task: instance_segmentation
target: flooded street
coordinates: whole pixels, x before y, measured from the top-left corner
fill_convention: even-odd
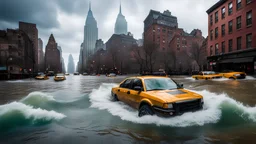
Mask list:
[[[123,80],[127,76],[119,76],[115,78],[108,78],[104,76],[77,76],[69,75],[66,81],[60,82],[56,82],[51,78],[45,81],[37,81],[32,79],[13,81],[0,81],[0,143],[104,143],[206,143],[255,143],[256,129],[256,79],[249,76],[243,80],[231,80],[227,79],[209,80],[195,80],[189,77],[178,76],[172,77],[176,82],[184,84],[184,88],[194,91],[204,96],[204,109],[193,113],[191,112],[178,116],[170,118],[162,118],[155,116],[138,117],[138,112],[121,102],[115,102],[111,101],[111,88]]]

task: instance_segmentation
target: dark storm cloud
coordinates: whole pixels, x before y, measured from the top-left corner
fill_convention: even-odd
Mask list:
[[[51,0],[2,0],[0,2],[0,22],[3,23],[5,22],[10,23],[18,23],[18,21],[23,21],[33,23],[37,23],[38,27],[45,28],[50,28],[57,27],[59,26],[59,22],[57,20],[57,11],[55,6],[56,6],[55,2]]]

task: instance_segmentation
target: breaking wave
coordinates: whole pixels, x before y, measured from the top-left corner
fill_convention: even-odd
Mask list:
[[[102,84],[98,89],[94,89],[89,95],[89,98],[91,103],[91,107],[109,111],[112,115],[117,116],[124,120],[136,123],[145,124],[152,124],[168,126],[177,127],[198,126],[202,126],[208,124],[235,124],[245,123],[252,122],[256,122],[256,107],[252,107],[246,106],[239,102],[229,97],[225,94],[216,94],[205,90],[203,91],[194,91],[204,96],[204,109],[200,111],[184,113],[183,115],[170,118],[163,118],[155,116],[150,116],[138,117],[138,113],[137,110],[133,109],[126,105],[121,102],[115,102],[111,101],[111,96],[110,92],[112,87],[116,86],[116,84]]]
[[[34,92],[32,93],[31,93],[26,97],[22,99],[18,102],[14,102],[3,105],[0,105],[0,131],[5,130],[3,131],[20,126],[31,125],[40,125],[49,123],[52,121],[58,121],[66,117],[65,115],[52,110],[47,110],[40,107],[44,104],[46,108],[48,106],[45,104],[52,102],[57,103],[57,101],[52,96],[39,92]]]

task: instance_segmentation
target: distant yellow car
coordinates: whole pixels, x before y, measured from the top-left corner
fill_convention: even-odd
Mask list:
[[[119,86],[112,88],[111,92],[112,98],[116,101],[120,100],[125,103],[138,110],[138,116],[150,115],[169,116],[179,115],[191,111],[195,111],[199,110],[203,108],[203,97],[198,94],[185,89],[183,89],[183,85],[178,84],[170,78],[162,76],[141,76],[135,77],[128,78],[121,82]]]
[[[245,72],[241,72],[229,71],[225,71],[227,72],[220,73],[223,77],[231,79],[245,79],[246,77],[246,73]]]
[[[218,74],[213,71],[202,71],[197,74],[199,75],[194,75],[191,77],[197,80],[202,79],[208,80],[213,79],[223,78],[222,77],[222,75],[220,74]]]
[[[48,80],[50,78],[46,75],[42,74],[43,75],[36,76],[35,79],[40,80]]]
[[[61,73],[59,73],[55,75],[54,80],[57,81],[61,81],[66,80],[65,74]]]

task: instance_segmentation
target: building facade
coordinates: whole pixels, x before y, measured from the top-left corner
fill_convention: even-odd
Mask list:
[[[103,39],[100,39],[96,41],[94,53],[101,49],[105,50],[103,49],[105,49],[105,45],[103,41],[101,40]]]
[[[55,71],[53,72],[57,73],[62,71],[61,64],[61,54],[57,46],[57,44],[53,35],[52,33],[49,38],[48,42],[46,46],[45,57],[45,65],[46,71]]]
[[[166,51],[168,47],[168,45],[174,35],[175,30],[176,31],[180,31],[178,29],[178,24],[177,17],[173,16],[170,11],[167,10],[162,13],[161,13],[158,11],[150,10],[149,14],[144,21],[144,33],[143,35],[144,43],[149,42],[153,42],[153,43],[158,45],[160,51]]]
[[[127,28],[128,30],[127,26],[127,22],[124,15],[122,13],[122,9],[120,4],[120,6],[119,13],[116,20],[115,25],[114,33],[117,34],[127,34],[128,31]]]
[[[84,28],[84,40],[83,58],[83,68],[86,68],[86,62],[88,59],[94,52],[96,40],[98,39],[98,34],[97,21],[95,19],[91,10],[91,2],[89,5],[89,9],[86,20]]]
[[[24,31],[29,37],[32,41],[34,46],[32,47],[34,47],[35,61],[36,65],[35,66],[36,71],[38,71],[38,66],[39,62],[38,64],[39,59],[38,54],[38,30],[36,24],[29,23],[23,22],[19,22],[19,30]]]
[[[9,29],[5,30],[1,30],[0,33],[0,71],[7,73],[16,75],[19,74],[26,74],[31,73],[35,70],[35,66],[34,51],[33,43],[29,37],[25,32],[18,29]]]
[[[228,70],[243,71],[247,73],[252,74],[256,72],[256,41],[252,41],[256,39],[256,0],[221,0],[207,10],[208,18],[208,31],[209,35],[208,42],[208,53],[207,51],[208,58],[207,58],[211,69],[218,71]]]
[[[75,66],[73,57],[70,53],[68,61],[68,65],[67,72],[70,73],[74,73],[75,69]]]
[[[174,31],[174,35],[172,39],[169,44],[169,49],[173,58],[173,62],[172,69],[184,72],[188,72],[192,70],[194,71],[198,71],[200,68],[200,64],[195,61],[195,56],[195,54],[200,53],[201,53],[200,48],[201,47],[204,40],[201,30],[197,29],[194,29],[191,33],[187,33],[185,32],[181,29],[178,30],[180,31]],[[199,47],[193,47],[193,43],[194,44],[197,43]],[[196,56],[200,56],[198,55],[196,55]]]
[[[38,70],[41,72],[45,71],[44,64],[45,66],[44,62],[45,60],[43,48],[43,42],[41,38],[39,38],[38,41]]]

